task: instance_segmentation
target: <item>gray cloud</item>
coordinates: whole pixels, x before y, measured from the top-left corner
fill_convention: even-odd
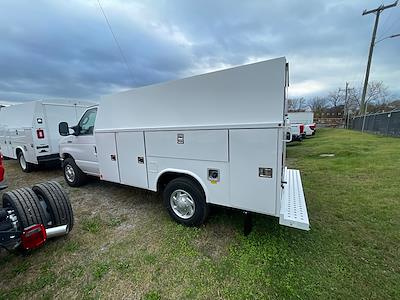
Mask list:
[[[287,57],[291,65],[291,83],[290,94],[295,96],[322,94],[349,81],[353,85],[359,85],[363,79],[374,16],[361,16],[362,9],[374,7],[382,3],[375,1],[296,1],[147,1],[101,1],[129,64],[130,73],[121,58],[96,1],[89,0],[52,1],[48,0],[34,1],[23,0],[18,1],[2,1],[0,5],[0,31],[1,37],[0,58],[0,100],[23,101],[41,98],[71,98],[97,99],[102,95],[129,88],[183,77],[208,71],[283,55]],[[400,39],[392,39],[378,44],[375,51],[371,79],[384,81],[394,93],[400,94],[399,78],[400,52]],[[400,33],[400,7],[383,12],[378,35]]]

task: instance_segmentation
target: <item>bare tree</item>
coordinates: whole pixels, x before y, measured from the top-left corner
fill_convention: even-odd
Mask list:
[[[373,106],[382,107],[386,105],[390,102],[389,97],[388,87],[381,81],[370,81],[368,84],[366,98],[366,104],[372,108]],[[348,106],[351,110],[355,111],[359,110],[360,106],[361,99],[362,87],[357,88],[350,88],[348,91]]]
[[[292,112],[304,111],[307,107],[305,98],[301,97],[298,98],[288,99],[288,110]]]
[[[372,103],[376,105],[385,104],[387,104],[389,99],[388,86],[384,85],[382,81],[372,81],[368,83],[366,98],[366,103]]]
[[[313,97],[308,100],[308,107],[316,114],[320,115],[326,107],[327,105],[327,101],[325,98],[319,97]]]
[[[327,101],[329,102],[330,106],[335,108],[340,105],[345,103],[345,96],[344,91],[340,88],[336,89],[338,90],[333,91],[328,94]]]

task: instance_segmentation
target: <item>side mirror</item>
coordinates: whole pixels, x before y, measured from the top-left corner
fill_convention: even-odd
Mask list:
[[[67,122],[62,122],[60,123],[59,124],[59,134],[62,136],[66,136],[70,135],[69,131],[69,127]]]

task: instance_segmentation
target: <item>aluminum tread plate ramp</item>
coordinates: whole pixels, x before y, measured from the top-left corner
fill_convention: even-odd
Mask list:
[[[284,187],[282,194],[281,206],[279,222],[282,226],[283,225],[296,228],[304,230],[310,230],[309,221],[305,199],[301,180],[300,171],[293,169],[285,169],[285,181],[287,182]]]

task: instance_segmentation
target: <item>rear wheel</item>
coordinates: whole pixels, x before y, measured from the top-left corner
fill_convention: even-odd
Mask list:
[[[68,157],[70,158],[66,158],[63,162],[63,169],[64,177],[69,186],[73,187],[77,187],[81,186],[86,182],[87,178],[86,174],[82,172],[82,171],[76,164],[74,160],[75,159]]]
[[[163,197],[164,203],[170,215],[175,221],[188,226],[198,226],[203,224],[208,214],[208,206],[206,202],[206,198],[203,190],[199,184],[193,180],[183,177],[182,177],[171,180],[167,185],[163,193]]]
[[[25,159],[24,155],[22,151],[19,151],[17,157],[19,164],[23,172],[24,172],[28,173],[32,171],[33,167],[34,166],[30,163],[28,163]]]
[[[63,225],[68,225],[69,232],[73,227],[74,221],[73,217],[73,213],[72,208],[68,196],[60,184],[54,181],[44,182],[46,183],[36,184],[33,188],[33,190],[40,200],[45,202],[46,209],[50,215],[52,220],[51,228],[52,227]]]
[[[19,224],[20,229],[23,230],[25,228],[35,224],[43,224],[46,228],[50,225],[50,220],[46,217],[46,213],[40,203],[39,199],[31,188],[21,188],[15,190],[4,193],[2,197],[3,203],[3,208],[9,208],[13,209],[18,218]]]

